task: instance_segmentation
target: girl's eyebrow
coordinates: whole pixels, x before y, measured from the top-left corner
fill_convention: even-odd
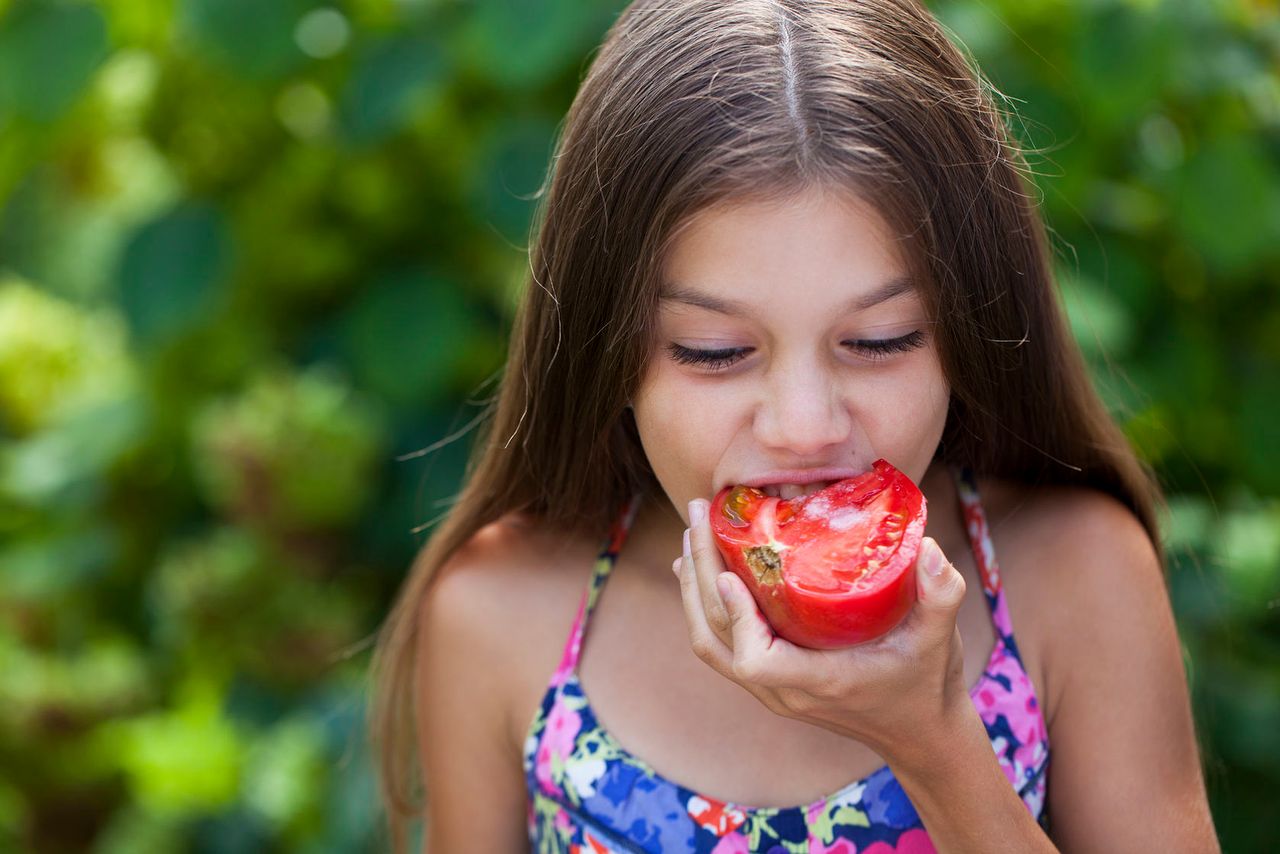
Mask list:
[[[723,314],[738,317],[749,316],[752,312],[749,304],[706,294],[675,284],[667,283],[658,298],[663,301],[679,302]],[[841,315],[863,311],[877,305],[915,290],[915,282],[907,273],[891,279],[870,292],[854,296],[836,309],[836,313]]]

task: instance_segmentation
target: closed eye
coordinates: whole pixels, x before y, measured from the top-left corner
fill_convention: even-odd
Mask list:
[[[754,349],[749,347],[713,349],[688,348],[672,342],[667,348],[672,358],[679,363],[699,366],[712,371],[722,370],[734,364]],[[924,331],[916,330],[905,335],[891,339],[872,339],[845,341],[844,345],[858,352],[872,362],[879,362],[897,353],[909,351],[920,347],[924,341]]]

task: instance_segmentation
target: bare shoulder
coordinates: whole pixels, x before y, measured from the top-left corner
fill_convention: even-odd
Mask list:
[[[506,609],[527,608],[544,600],[543,594],[554,591],[558,582],[563,583],[573,574],[582,575],[585,569],[572,566],[572,558],[581,556],[583,544],[543,528],[524,517],[511,514],[478,530],[446,559],[433,583],[433,597],[452,596],[453,604],[465,606],[464,600],[493,609],[496,615],[509,615]]]
[[[554,659],[549,625],[571,619],[567,579],[571,574],[561,556],[573,552],[571,544],[550,542],[544,531],[507,519],[479,530],[441,564],[416,605],[414,721],[426,795],[427,851],[518,851],[526,846],[524,823],[526,788],[520,742],[513,737],[512,716],[532,668]]]
[[[1120,500],[1096,489],[1062,486],[1038,487],[992,479],[981,484],[995,548],[1018,634],[1036,647],[1034,654],[1043,673],[1044,706],[1050,726],[1058,711],[1071,673],[1077,666],[1088,666],[1087,644],[1062,642],[1091,632],[1094,623],[1124,621],[1131,625],[1155,625],[1165,632],[1173,628],[1163,571],[1155,549],[1139,518]]]
[[[1016,560],[1001,560],[1002,575],[1019,575],[1015,581],[1058,594],[1072,591],[1088,595],[1094,583],[1106,579],[1125,585],[1122,575],[1131,582],[1149,589],[1152,582],[1163,587],[1163,573],[1153,544],[1139,518],[1120,499],[1096,489],[1068,486],[1034,487],[1005,480],[984,481],[981,488],[992,536],[1006,545],[1003,553],[1016,555]]]
[[[1082,535],[1091,535],[1131,548],[1152,548],[1145,529],[1135,514],[1118,498],[1096,489],[1065,485],[1033,486],[1002,479],[982,479],[981,489],[993,532],[1002,529],[1006,535],[1017,537],[1019,541],[1034,539],[1042,541],[1046,550],[1056,550],[1073,543],[1083,548]]]
[[[521,516],[510,515],[479,530],[443,563],[423,601],[419,619],[436,624],[422,633],[422,642],[448,646],[451,654],[471,668],[488,674],[496,695],[490,699],[504,711],[503,737],[513,734],[510,716],[519,714],[529,679],[547,680],[555,667],[579,598],[588,580],[592,561],[592,543],[556,534]]]

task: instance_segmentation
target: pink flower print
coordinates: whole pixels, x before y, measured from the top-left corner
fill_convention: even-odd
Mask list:
[[[562,794],[562,790],[552,779],[552,757],[557,756],[563,761],[572,751],[575,740],[581,728],[581,718],[577,712],[567,708],[562,702],[556,702],[552,706],[535,760],[535,776],[538,782],[557,794]]]
[[[1023,746],[1039,742],[1045,738],[1044,722],[1039,712],[1038,705],[1030,701],[1034,698],[1034,691],[1029,679],[1011,654],[1000,655],[989,671],[996,676],[1002,676],[1010,680],[1011,688],[1007,693],[994,681],[988,690],[993,691],[992,702],[983,709],[982,719],[992,723],[999,714],[1004,714],[1019,745]]]
[[[896,845],[891,846],[884,842],[876,842],[864,849],[862,854],[936,854],[936,850],[924,829],[915,828],[904,832],[898,839]]]
[[[975,705],[983,722],[992,725],[1000,715],[1022,717],[1023,704],[1020,699],[1029,692],[1026,677],[1015,659],[1001,643],[997,648],[998,652],[988,663],[983,679],[983,686],[975,698]],[[1010,688],[1006,690],[1001,680],[1008,680]],[[1011,717],[1011,726],[1015,724]]]
[[[917,828],[906,831],[899,838],[895,847],[896,854],[936,854],[936,850],[925,830]]]
[[[589,593],[584,592],[571,631],[571,639],[557,668],[553,673],[552,684],[558,686],[564,684],[572,673],[580,654],[582,639],[582,624]]]
[[[735,831],[725,836],[721,837],[716,846],[712,849],[711,854],[749,854],[749,849],[747,837],[740,833]]]

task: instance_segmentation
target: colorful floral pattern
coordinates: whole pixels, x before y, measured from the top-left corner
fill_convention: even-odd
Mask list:
[[[581,603],[561,661],[527,734],[523,758],[528,788],[528,830],[533,852],[583,854],[610,852],[696,852],[700,854],[927,854],[935,850],[914,807],[887,765],[811,804],[782,808],[748,808],[690,790],[657,774],[643,759],[625,751],[598,722],[576,675],[585,626],[637,511],[639,495],[630,500],[614,522]],[[1018,653],[987,527],[973,476],[966,470],[954,470],[968,530],[998,640],[986,668],[969,694],[985,725],[1002,769],[1034,817],[1046,824],[1044,801],[1049,752],[1046,726],[1033,687]]]

